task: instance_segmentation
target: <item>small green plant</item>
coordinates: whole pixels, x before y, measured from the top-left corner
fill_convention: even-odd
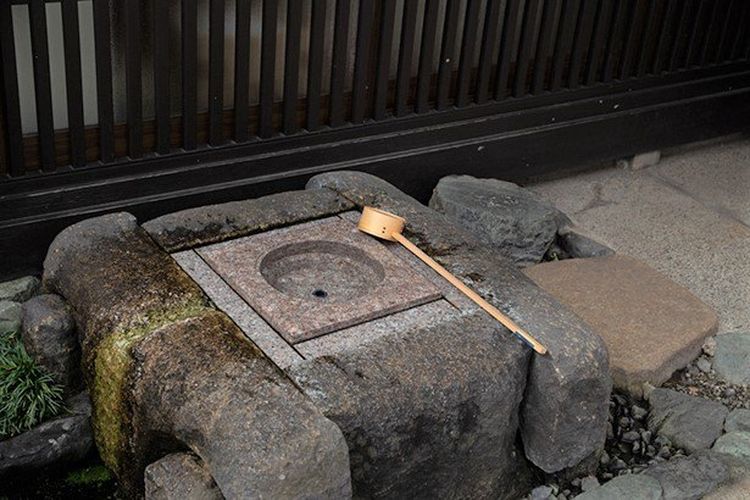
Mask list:
[[[63,409],[62,389],[44,369],[38,366],[26,352],[22,343],[12,336],[3,336],[0,340],[0,440],[25,431],[47,419],[56,415]]]
[[[85,468],[70,472],[65,479],[65,482],[70,485],[77,486],[89,486],[107,482],[113,479],[109,470],[104,465],[94,465]]]

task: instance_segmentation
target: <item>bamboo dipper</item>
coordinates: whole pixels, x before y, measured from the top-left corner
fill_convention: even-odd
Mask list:
[[[527,343],[537,352],[542,355],[547,353],[547,349],[506,315],[485,300],[406,238],[402,234],[406,222],[403,218],[388,212],[372,207],[364,207],[358,225],[359,230],[378,238],[399,243],[448,281],[460,291],[508,329]]]

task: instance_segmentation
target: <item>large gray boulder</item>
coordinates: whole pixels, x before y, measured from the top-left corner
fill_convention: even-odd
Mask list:
[[[658,500],[662,500],[662,489],[658,480],[652,477],[642,474],[635,475],[631,474],[617,477],[598,487],[574,497],[578,500]]]
[[[392,334],[367,343],[363,349],[351,348],[335,354],[326,354],[291,366],[287,371],[293,379],[323,412],[341,428],[348,442],[355,498],[412,498],[416,497],[479,498],[517,498],[528,488],[529,472],[515,441],[518,425],[518,410],[524,391],[529,352],[502,332],[500,326],[483,314],[474,314],[434,326],[400,334]]]
[[[40,365],[44,367],[55,379],[69,393],[80,387],[80,352],[75,331],[75,324],[70,308],[60,296],[51,294],[36,296],[23,304],[23,319],[22,340],[27,353]]]
[[[745,432],[750,432],[750,409],[746,409],[738,408],[739,409],[732,410],[727,417],[724,424],[724,429],[726,433],[738,431]]]
[[[559,228],[569,222],[564,214],[532,192],[524,189],[515,184],[495,179],[480,179],[465,175],[444,177],[437,183],[429,203],[430,207],[446,215],[494,250],[519,265],[524,266],[540,262],[554,240]]]
[[[31,472],[45,467],[75,462],[86,457],[92,449],[94,444],[90,421],[91,406],[86,393],[82,393],[66,402],[69,413],[60,417],[41,424],[17,436],[0,442],[0,478],[14,474]]]
[[[191,453],[173,453],[149,465],[145,470],[145,500],[220,500],[224,498],[215,482],[200,459]]]
[[[372,205],[398,214],[407,219],[406,236],[496,306],[510,315],[549,349],[547,356],[533,356],[521,411],[521,435],[526,456],[536,465],[548,473],[558,472],[585,462],[595,468],[596,460],[590,460],[604,449],[609,398],[612,386],[606,348],[600,338],[584,323],[521,273],[515,266],[441,214],[419,203],[383,180],[364,173],[343,171],[317,175],[308,182],[308,189],[329,188],[359,206]]]
[[[666,388],[657,388],[650,392],[648,397],[651,408],[648,419],[648,427],[654,432],[669,438],[674,445],[691,453],[704,449],[709,449],[722,433],[724,421],[730,411],[721,403],[683,394]]]

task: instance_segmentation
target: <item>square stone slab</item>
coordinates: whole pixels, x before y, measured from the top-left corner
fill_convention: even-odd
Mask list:
[[[577,314],[602,337],[608,348],[614,385],[641,397],[644,381],[658,387],[672,376],[674,371],[682,368],[698,355],[705,338],[716,333],[718,322],[715,312],[687,290],[638,260],[620,255],[604,257],[566,260],[543,263],[523,270],[529,277]]]
[[[382,243],[358,231],[352,223],[333,217],[211,245],[197,250],[206,263],[288,342],[293,344],[441,298],[440,290],[428,280],[414,272],[409,265],[394,255]]]

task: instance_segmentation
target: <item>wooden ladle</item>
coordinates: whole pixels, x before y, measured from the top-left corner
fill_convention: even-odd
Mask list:
[[[534,349],[538,354],[546,354],[547,350],[544,346],[507,316],[480,296],[402,235],[406,220],[392,213],[371,207],[364,207],[358,225],[358,230],[384,240],[397,242],[439,274],[480,307],[512,332],[518,336]]]

